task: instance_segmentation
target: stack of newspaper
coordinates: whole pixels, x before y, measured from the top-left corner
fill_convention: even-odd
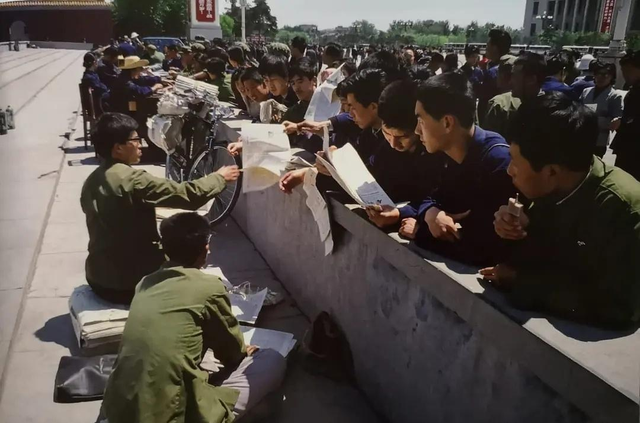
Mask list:
[[[178,76],[176,79],[175,88],[180,91],[186,92],[187,91],[192,91],[198,94],[202,95],[206,92],[208,95],[213,96],[217,99],[219,91],[218,87],[214,85],[182,76]]]
[[[73,327],[81,350],[87,352],[102,347],[113,346],[115,350],[120,341],[129,312],[128,307],[107,302],[96,295],[88,285],[84,285],[75,288],[69,300],[70,312]]]

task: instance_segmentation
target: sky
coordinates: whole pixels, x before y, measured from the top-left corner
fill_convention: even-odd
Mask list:
[[[338,26],[349,26],[355,20],[367,20],[375,24],[379,30],[387,30],[392,20],[449,20],[453,24],[465,26],[475,19],[481,24],[489,22],[521,29],[523,25],[526,0],[362,0],[266,0],[278,22],[279,28],[285,25],[316,24],[321,30]],[[220,7],[225,10],[229,2],[220,0]]]

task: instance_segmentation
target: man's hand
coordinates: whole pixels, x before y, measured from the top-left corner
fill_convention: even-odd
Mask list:
[[[399,209],[395,208],[387,210],[372,208],[374,207],[367,207],[366,212],[369,218],[377,227],[381,228],[392,225],[396,223],[400,220],[400,214]]]
[[[309,132],[318,135],[323,135],[324,131],[324,128],[328,126],[328,122],[317,122],[305,120],[297,125],[298,131],[301,132]]]
[[[509,213],[509,209],[508,206],[501,206],[499,210],[494,215],[495,218],[494,223],[494,227],[496,232],[501,238],[509,240],[519,240],[523,239],[527,236],[527,232],[525,230],[529,224],[529,220],[523,210],[519,217]]]
[[[152,91],[155,92],[156,92],[164,88],[163,84],[159,83],[157,84],[156,84],[152,87]]]
[[[226,182],[230,182],[235,181],[239,178],[240,174],[240,171],[238,167],[238,166],[233,165],[235,166],[225,166],[219,169],[216,173],[220,175],[224,178]]]
[[[256,352],[260,350],[261,349],[257,346],[253,345],[248,345],[246,348],[247,356],[249,357],[253,356]]]
[[[621,118],[618,117],[618,118],[613,119],[610,124],[610,128],[608,128],[612,131],[618,131],[620,127],[621,123]]]
[[[279,182],[279,186],[280,190],[287,194],[291,194],[294,188],[300,185],[304,182],[305,175],[308,170],[306,167],[302,169],[295,170],[287,173],[281,178]]]
[[[230,154],[235,157],[236,156],[240,155],[242,152],[243,147],[243,143],[241,141],[237,141],[239,142],[230,143],[227,148]]]
[[[289,135],[294,135],[298,134],[298,125],[292,122],[288,121],[284,121],[282,124],[284,127],[284,132]]]
[[[399,232],[402,237],[409,239],[415,239],[418,229],[417,219],[412,218],[407,218],[402,220],[401,226]]]
[[[427,212],[425,216],[425,221],[428,225],[430,232],[434,238],[450,242],[454,242],[462,238],[458,230],[462,227],[457,223],[467,217],[472,212],[469,210],[463,213],[450,215],[443,211],[435,207],[431,207]]]
[[[326,176],[331,176],[331,174],[327,168],[319,161],[315,161],[315,166],[319,173],[320,173]],[[316,154],[325,160],[329,160],[325,157],[325,155],[324,151],[320,151]],[[330,151],[334,151],[338,149],[336,146],[330,146],[329,149]]]
[[[511,289],[513,281],[516,277],[516,273],[515,270],[508,266],[503,264],[499,264],[494,267],[485,268],[480,270],[479,272],[484,278],[486,280],[490,282],[498,288],[503,289]]]

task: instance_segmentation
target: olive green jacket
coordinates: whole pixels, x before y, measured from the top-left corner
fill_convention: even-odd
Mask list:
[[[511,92],[507,92],[496,96],[491,99],[488,104],[488,110],[482,126],[483,129],[501,134],[503,137],[507,137],[510,123],[521,104],[521,100],[513,96]]]
[[[238,398],[238,391],[208,384],[208,373],[198,368],[202,360],[203,352],[210,348],[225,367],[233,367],[246,357],[246,349],[239,325],[232,313],[225,287],[218,277],[205,274],[198,269],[183,267],[169,261],[159,270],[143,279],[137,287],[123,335],[116,366],[108,381],[102,409],[110,423],[228,423],[234,420],[233,408]]]
[[[535,201],[526,213],[530,220],[526,238],[517,245],[510,263],[517,273],[510,296],[512,301],[521,308],[547,311],[571,319],[609,327],[625,327],[640,324],[640,183],[624,171],[605,164],[601,159],[594,157],[590,173],[579,188],[566,198],[546,198]]]
[[[85,181],[81,195],[81,205],[86,217],[86,222],[89,234],[88,257],[86,261],[86,277],[90,285],[114,290],[133,291],[143,277],[157,270],[166,259],[159,243],[160,239],[157,228],[155,206],[197,210],[225,188],[226,184],[223,177],[216,173],[191,182],[179,183],[162,178],[155,177],[143,170],[134,168],[125,164],[108,161],[99,166]]]

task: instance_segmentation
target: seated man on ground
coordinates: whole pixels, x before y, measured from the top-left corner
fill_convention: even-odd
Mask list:
[[[139,163],[141,155],[141,139],[137,133],[138,123],[132,118],[124,114],[106,113],[98,120],[92,139],[97,153],[104,161],[85,181],[80,199],[89,234],[88,256],[86,262],[86,277],[89,284],[96,293],[107,301],[124,304],[131,302],[136,284],[145,276],[157,270],[165,260],[164,253],[159,243],[155,210],[156,206],[196,210],[223,191],[227,182],[236,180],[240,174],[237,167],[223,167],[216,173],[191,182],[179,183],[162,178],[155,177],[140,169],[135,169],[130,166]]]
[[[613,327],[637,326],[640,321],[640,190],[640,183],[624,171],[606,164],[593,154],[599,133],[597,119],[593,112],[557,92],[548,94],[522,106],[518,113],[510,140],[512,161],[508,169],[514,184],[533,204],[526,210],[512,214],[507,206],[502,206],[495,216],[495,230],[502,238],[516,242],[512,257],[491,268],[484,269],[480,272],[497,287],[506,290],[512,303],[519,308],[550,312],[569,319]]]
[[[147,276],[138,284],[124,332],[116,365],[109,379],[101,412],[109,423],[159,423],[184,422],[229,423],[243,416],[268,395],[276,391],[283,381],[287,361],[277,352],[270,349],[261,350],[254,346],[246,346],[237,320],[233,315],[225,287],[219,277],[204,274],[200,269],[205,265],[209,247],[210,228],[206,219],[194,213],[181,213],[166,219],[161,225],[162,243],[169,260],[162,268]],[[208,383],[209,375],[199,367],[206,349],[211,349],[216,357],[224,365],[224,375],[216,375],[220,382],[214,385]],[[135,262],[138,258],[131,254],[128,261]]]
[[[418,118],[417,132],[429,153],[443,152],[450,158],[433,195],[420,202],[413,203],[401,209],[400,214],[403,218],[400,234],[415,241],[418,246],[450,258],[472,265],[494,263],[505,255],[507,243],[496,235],[493,226],[493,213],[515,195],[516,191],[506,170],[510,162],[509,147],[500,135],[474,125],[475,106],[476,102],[470,84],[464,75],[456,73],[447,73],[429,79],[418,90],[415,112]]]

